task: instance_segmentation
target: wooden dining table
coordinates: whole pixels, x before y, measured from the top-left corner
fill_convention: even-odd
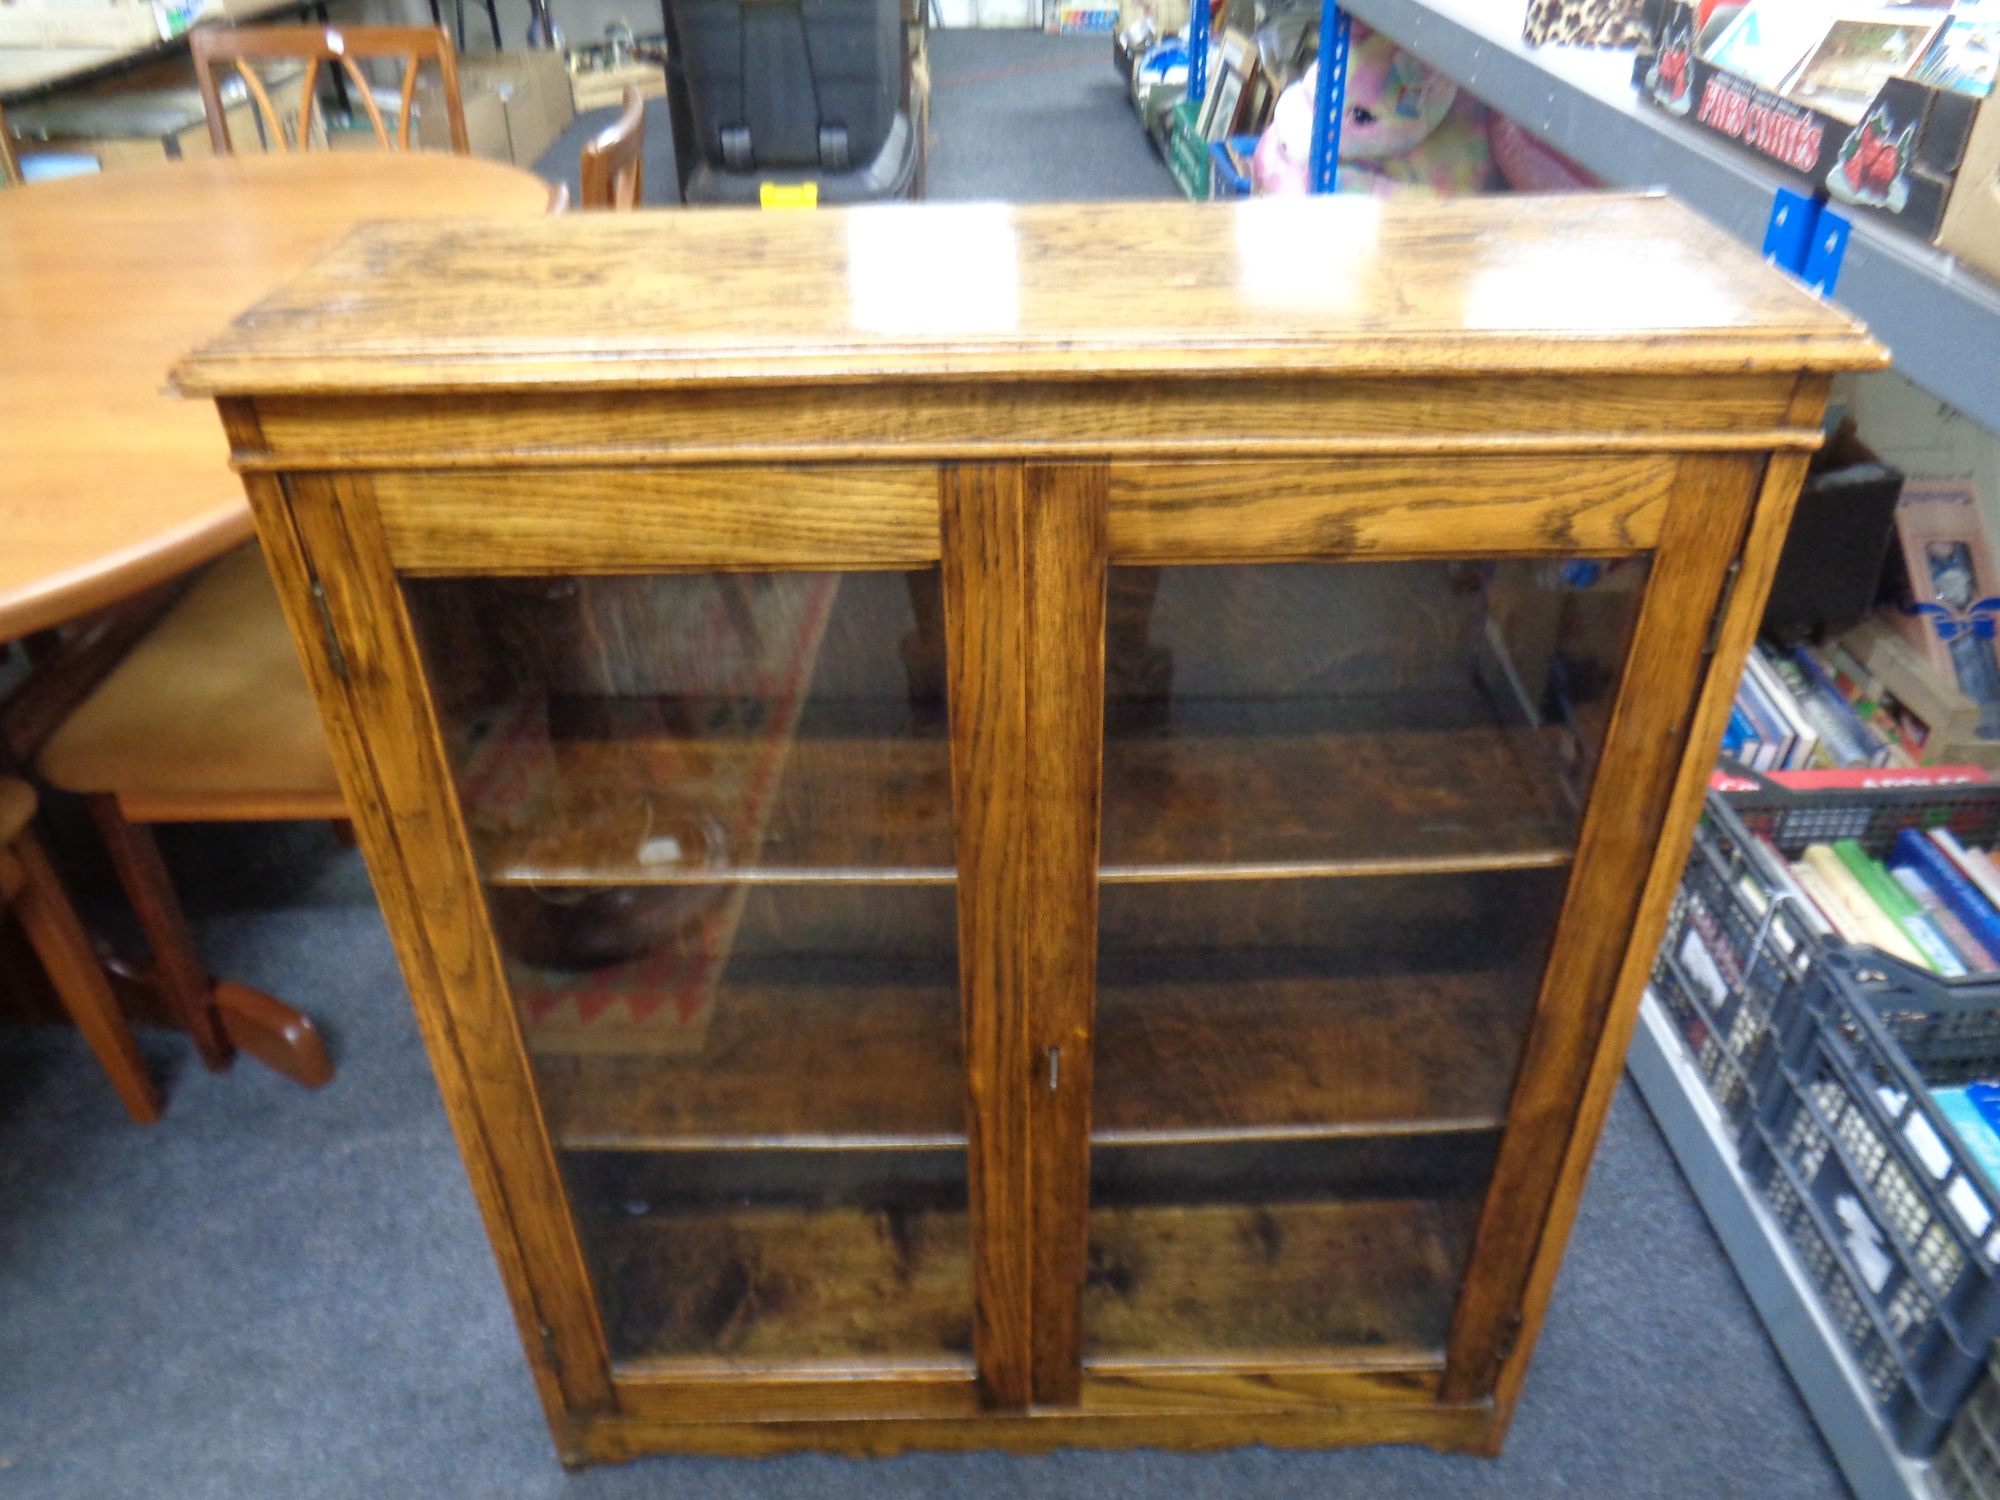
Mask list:
[[[220,554],[253,534],[252,521],[213,404],[175,398],[164,390],[169,366],[363,220],[532,215],[546,211],[548,187],[541,179],[509,164],[439,153],[323,152],[202,159],[0,190],[0,642],[31,634],[139,592]]]

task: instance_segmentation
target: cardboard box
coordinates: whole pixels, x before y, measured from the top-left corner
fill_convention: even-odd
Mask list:
[[[17,107],[7,118],[22,160],[41,154],[87,155],[95,157],[104,171],[154,165],[173,160],[210,157],[213,152],[200,96],[193,88],[56,99]],[[254,105],[246,99],[227,110],[232,142],[239,153],[264,149]]]
[[[91,4],[73,0],[0,0],[0,46],[32,48],[84,48],[137,49],[154,45],[162,40],[161,22],[151,0],[91,0]]]
[[[1702,60],[1697,54],[1697,10],[1686,0],[1667,0],[1651,47],[1640,51],[1634,69],[1634,85],[1655,105],[1806,176],[1813,191],[1824,191],[1840,206],[1858,208],[1893,222],[1929,242],[1942,230],[1955,182],[1976,141],[2000,152],[2000,92],[1982,99],[1896,77],[1885,82],[1856,125],[1783,96]]]
[[[638,85],[643,98],[660,98],[666,95],[666,79],[664,70],[659,64],[635,60],[613,67],[593,68],[571,68],[570,81],[574,111],[579,112],[618,105],[628,84]]]
[[[2000,742],[1978,739],[1979,707],[1950,680],[1937,674],[1923,653],[1900,637],[1896,623],[1880,617],[1864,621],[1840,637],[1842,645],[1912,714],[1922,721],[1929,731],[1921,752],[1921,763],[1928,765],[1972,764],[2000,772]]]
[[[198,21],[215,18],[236,20],[273,10],[274,0],[0,0],[0,47],[63,49],[79,48],[141,51],[183,35]]]
[[[2000,103],[2000,90],[1986,99],[1968,142],[1937,242],[1941,248],[1983,271],[2000,278]]]
[[[545,50],[460,55],[457,62],[462,102],[474,155],[531,168],[549,149],[574,117],[567,72],[561,53]],[[448,119],[441,91],[433,80],[424,79],[414,95],[418,143],[423,150],[451,150]]]

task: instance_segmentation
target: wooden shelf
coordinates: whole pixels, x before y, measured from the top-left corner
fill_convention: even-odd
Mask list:
[[[491,884],[659,884],[843,882],[948,883],[955,879],[948,743],[921,723],[905,736],[887,727],[844,724],[809,709],[796,737],[775,750],[760,740],[682,739],[665,734],[564,742],[554,752],[560,776],[536,802],[501,809],[474,804],[467,809],[482,873]],[[683,858],[670,862],[656,841],[663,835],[675,838]]]
[[[1288,878],[1563,866],[1570,858],[1574,823],[1543,734],[1469,721],[1458,704],[1427,723],[1408,701],[1329,700],[1309,704],[1176,703],[1170,731],[1110,736],[1105,744],[1102,863],[1106,883],[1218,878]],[[808,711],[799,735],[777,755],[758,741],[677,740],[665,734],[567,742],[559,748],[560,776],[531,804],[467,806],[483,876],[494,884],[948,883],[955,879],[948,743],[931,732],[876,733]],[[745,799],[769,780],[768,809],[746,810]],[[662,859],[662,835],[673,837],[680,858]],[[752,835],[717,832],[757,825]]]
[[[1433,1363],[1442,1355],[1478,1209],[1478,1200],[1383,1198],[1237,1206],[1093,1208],[1089,1217],[1089,1266],[1083,1300],[1085,1358],[1170,1357],[1225,1353],[1365,1350],[1379,1357],[1406,1350],[1410,1365]]]
[[[535,1079],[552,1136],[560,1148],[702,1151],[776,1148],[912,1150],[965,1145],[967,1109],[958,994],[954,982],[885,983],[876,964],[872,983],[792,985],[722,981],[698,1048],[681,1055],[534,1055]]]
[[[1098,1144],[1310,1137],[1497,1128],[1503,1119],[1534,995],[1534,975],[1511,969],[1468,973],[1174,984],[1100,988],[1094,1045],[1093,1142]]]
[[[973,1300],[969,1221],[966,1211],[732,1207],[641,1213],[578,1205],[578,1221],[614,1359],[630,1362],[727,1359],[793,1365],[812,1360],[957,1356],[970,1361]]]
[[[757,1362],[961,1356],[969,1352],[971,1262],[963,1159],[888,1172],[865,1184],[833,1174],[764,1174],[700,1182],[689,1197],[686,1173],[643,1157],[631,1172],[620,1172],[614,1152],[566,1171],[614,1353],[621,1361],[730,1360]],[[1482,1175],[1426,1185],[1390,1175],[1356,1193],[1319,1185],[1315,1195],[1262,1202],[1119,1202],[1091,1209],[1084,1309],[1087,1354],[1114,1360],[1311,1350],[1335,1356],[1350,1350],[1416,1368],[1439,1361],[1478,1211]],[[824,1201],[845,1192],[853,1205]]]
[[[1187,878],[1345,875],[1566,865],[1574,839],[1574,817],[1556,775],[1550,740],[1539,731],[1501,727],[1482,701],[1413,697],[1267,701],[1175,701],[1167,728],[1106,737],[1101,878],[1109,882]]]
[[[1103,990],[1096,1033],[1095,1140],[1102,1145],[1165,1144],[1494,1129],[1503,1117],[1533,992],[1532,975],[1508,969],[1472,973],[1192,983]],[[873,983],[780,984],[723,980],[697,1047],[683,1054],[535,1055],[535,1079],[554,1140],[561,1148],[636,1151],[923,1149],[965,1146],[966,1110],[957,991],[948,981],[887,983],[873,964]]]

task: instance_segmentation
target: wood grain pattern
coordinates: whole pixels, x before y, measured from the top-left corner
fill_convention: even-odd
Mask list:
[[[630,1418],[673,1423],[788,1420],[865,1420],[896,1417],[971,1418],[980,1415],[979,1393],[970,1359],[955,1361],[880,1361],[863,1368],[846,1359],[816,1370],[810,1361],[788,1360],[776,1368],[760,1369],[740,1361],[676,1361],[671,1367],[639,1361],[622,1362],[615,1370],[620,1410]]]
[[[1085,1222],[1089,1199],[1099,811],[1105,694],[1106,474],[1102,467],[1026,468],[1023,485],[1024,583],[1025,798],[1032,819],[1029,846],[1019,877],[1025,880],[1024,977],[1031,1010],[1031,1056],[1047,1060],[1034,1068],[1028,1149],[1031,1199],[1033,1396],[1041,1404],[1071,1404],[1078,1400],[1082,1294],[1088,1253]]]
[[[252,475],[244,481],[266,555],[296,645],[319,704],[345,799],[412,998],[415,1015],[496,1260],[547,1423],[559,1452],[577,1452],[570,1391],[546,1357],[539,1358],[545,1326],[534,1290],[542,1269],[528,1264],[534,1241],[515,1224],[497,1150],[501,1143],[488,1131],[478,1101],[471,1061],[460,1046],[440,965],[430,947],[418,891],[418,872],[403,861],[397,824],[375,764],[364,723],[349,695],[345,651],[338,667],[313,598],[314,568],[306,553],[299,519],[291,509],[291,488],[269,475]],[[255,418],[247,403],[219,402],[233,441],[255,440]],[[584,1384],[581,1414],[605,1405],[610,1398]]]
[[[724,1359],[777,1369],[839,1360],[861,1372],[881,1361],[959,1355],[961,1378],[970,1382],[973,1322],[972,1246],[965,1211],[902,1208],[670,1205],[635,1215],[626,1204],[602,1204],[583,1197],[578,1204],[580,1225],[613,1353],[619,1360]]]
[[[288,576],[287,605],[295,639],[318,663],[316,690],[349,707],[354,730],[333,736],[349,802],[358,781],[369,789],[355,824],[372,867],[407,871],[410,907],[384,900],[405,951],[427,954],[438,977],[411,985],[435,1057],[448,1049],[450,1069],[469,1085],[457,1113],[462,1134],[475,1132],[495,1190],[489,1211],[519,1248],[501,1264],[523,1279],[512,1288],[530,1362],[550,1384],[556,1411],[585,1412],[612,1405],[606,1346],[552,1153],[536,1104],[517,1022],[490,936],[478,907],[476,878],[406,611],[365,483],[339,477],[290,481],[290,509],[310,572]],[[334,672],[313,598],[313,579],[323,588],[328,620],[340,643],[344,672]]]
[[[1452,1401],[1485,1397],[1494,1390],[1556,1184],[1563,1156],[1610,1014],[1614,987],[1689,732],[1692,710],[1706,664],[1704,646],[1728,565],[1737,553],[1765,465],[1752,457],[1683,458],[1582,833],[1572,880],[1509,1113],[1508,1129],[1480,1225],[1472,1273],[1455,1317],[1444,1395]]]
[[[1536,976],[1533,965],[1488,972],[1109,986],[1099,996],[1095,1025],[1094,1140],[1100,1145],[1282,1140],[1441,1128],[1497,1128],[1502,1120]],[[848,958],[842,982],[780,986],[724,979],[699,1053],[684,1056],[536,1054],[534,1075],[551,1134],[560,1147],[650,1151],[747,1150],[796,1146],[910,1150],[965,1145],[967,1108],[958,996],[951,986],[910,982],[911,957],[900,951],[875,960],[876,982],[856,984]],[[867,1059],[866,1066],[823,1066],[827,1058]]]
[[[1397,378],[1083,381],[1031,380],[1003,387],[885,381],[863,385],[724,386],[665,391],[504,392],[371,398],[259,396],[262,441],[238,446],[237,461],[246,468],[413,468],[880,461],[1036,457],[1224,459],[1496,451],[1625,452],[1818,444],[1816,431],[1786,427],[1789,373],[1737,377],[1609,376],[1588,379],[1540,373],[1508,378],[1467,374],[1446,381]]]
[[[1379,1403],[1419,1404],[1434,1401],[1442,1372],[1442,1358],[1411,1351],[1385,1351],[1363,1358],[1286,1358],[1271,1352],[1238,1361],[1190,1362],[1090,1359],[1083,1376],[1081,1407],[1086,1413],[1137,1415],[1152,1413],[1249,1413],[1343,1407]]]
[[[742,468],[681,471],[642,469],[570,473],[384,473],[376,481],[376,493],[394,565],[405,574],[525,574],[709,570],[718,568],[803,569],[924,566],[940,556],[935,474],[927,468]]]
[[[974,1352],[987,1401],[995,1407],[1023,1409],[1032,1402],[1032,1272],[1029,1090],[1034,1062],[1026,969],[1020,936],[1032,912],[1023,877],[1031,852],[1033,810],[1026,800],[1028,707],[1023,687],[1027,555],[1022,530],[1024,476],[1020,466],[967,466],[942,470],[941,498],[953,796],[958,832],[959,951],[969,1099],[970,1185],[975,1297]]]
[[[1639,1009],[1706,795],[1710,772],[1789,528],[1806,470],[1806,457],[1780,454],[1767,464],[1744,546],[1735,589],[1720,628],[1640,902],[1604,1032],[1563,1158],[1546,1226],[1522,1296],[1523,1330],[1512,1355],[1503,1363],[1496,1389],[1496,1420],[1488,1450],[1496,1453],[1513,1415],[1587,1180],[1597,1141],[1620,1078]],[[1821,421],[1829,395],[1830,380],[1809,375],[1799,381],[1791,417],[1801,423]]]
[[[1333,1410],[1222,1413],[1186,1411],[1140,1415],[1102,1415],[1061,1408],[1040,1408],[1022,1414],[986,1413],[971,1419],[850,1420],[708,1423],[631,1419],[598,1419],[577,1424],[564,1455],[575,1461],[617,1462],[660,1451],[752,1458],[798,1451],[827,1451],[851,1456],[886,1457],[914,1450],[992,1449],[1029,1455],[1076,1447],[1216,1450],[1254,1445],[1294,1448],[1327,1448],[1369,1443],[1409,1443],[1448,1452],[1478,1452],[1487,1444],[1492,1420],[1491,1403],[1393,1405],[1373,1402]]]
[[[1024,378],[1042,374],[1535,374],[1550,369],[1687,374],[1876,367],[1884,358],[1845,318],[1767,271],[1751,252],[1665,196],[1582,195],[1388,203],[1320,198],[1209,204],[924,205],[825,211],[775,222],[749,210],[687,215],[562,215],[527,224],[368,227],[179,367],[180,387],[201,394],[693,384],[720,381]],[[1311,258],[1283,253],[1297,242],[1325,247]],[[522,296],[523,267],[534,267],[534,294]]]
[[[1461,1128],[1497,1125],[1503,1116],[1534,988],[1535,969],[1525,966],[1455,973],[1381,973],[1319,978],[1211,977],[1206,981],[1106,983],[1097,996],[1095,1138],[1100,1142],[1300,1136],[1408,1128],[1445,1121]]]
[[[1117,884],[1183,880],[1351,877],[1566,866],[1575,827],[1541,735],[1496,725],[1435,729],[1352,726],[1340,733],[1252,733],[1251,705],[1233,705],[1246,719],[1236,734],[1210,716],[1207,733],[1177,737],[1112,737],[1103,747],[1102,881]],[[497,884],[948,883],[953,879],[949,744],[933,738],[798,738],[788,748],[763,843],[736,863],[692,869],[640,863],[626,813],[642,789],[671,782],[682,797],[729,825],[743,777],[737,768],[758,749],[716,740],[677,740],[663,734],[564,742],[567,793],[562,813],[525,824],[474,801],[467,810],[482,874]]]
[[[1335,1198],[1252,1203],[1093,1205],[1089,1215],[1090,1276],[1083,1295],[1084,1351],[1089,1358],[1142,1356],[1191,1358],[1221,1352],[1240,1354],[1403,1350],[1411,1362],[1435,1364],[1442,1353],[1470,1242],[1475,1204],[1412,1196]]]
[[[1501,1438],[1617,1064],[1640,958],[1671,884],[1654,849],[1682,843],[1726,692],[1712,684],[1691,729],[1711,604],[1765,484],[1724,659],[1738,662],[1799,467],[1817,437],[1825,371],[1881,363],[1865,334],[1667,203],[1603,198],[1525,203],[852,211],[808,216],[610,216],[549,226],[369,230],[181,368],[187,388],[243,392],[230,440],[276,535],[292,620],[331,715],[350,792],[560,1450],[569,1462],[644,1452],[1402,1440],[1490,1452]],[[685,1059],[532,1058],[508,1000],[410,634],[398,571],[909,569],[864,583],[897,614],[881,732],[799,733],[771,823],[786,853],[719,872],[742,909],[708,1029]],[[1564,594],[1561,618],[1588,636],[1643,599],[1624,684],[1581,709],[1603,751],[1580,827],[1549,767],[1558,737],[1372,686],[1373,706],[1244,702],[1187,686],[1230,649],[1285,673],[1402,672],[1412,630],[1461,644],[1482,602],[1503,628],[1562,632],[1524,603],[1548,570],[1503,561],[1497,582],[1407,561],[1411,581],[1355,596],[1398,628],[1348,646],[1343,612],[1276,569],[1227,589],[1162,586],[1167,564],[1391,558],[1652,553],[1647,591]],[[626,857],[555,825],[477,849],[488,875],[515,882],[640,883]],[[611,785],[634,769],[691,790],[699,768],[609,735],[575,763]],[[351,680],[336,677],[307,596],[307,555],[320,570]],[[1213,601],[1285,598],[1270,646]],[[1194,625],[1149,655],[1146,618],[1157,602]],[[969,265],[944,298],[895,266]],[[1605,293],[1604,264],[1641,269],[1652,296]],[[1165,659],[1186,678],[1170,713],[1148,711]],[[1455,600],[1415,619],[1397,602],[1419,584]],[[949,740],[913,732],[949,693]],[[1264,253],[1309,227],[1318,259]],[[599,1321],[585,1272],[617,1292]]]
[[[102,173],[0,195],[0,349],[0,449],[8,455],[0,512],[0,638],[12,638],[64,621],[185,571],[250,537],[251,523],[211,406],[164,398],[163,376],[174,359],[287,277],[362,217],[542,213],[544,188],[532,174],[493,162],[432,154],[319,153],[307,158],[261,155],[182,162],[169,170]]]
[[[1322,467],[1293,464],[1139,464],[1114,466],[1110,484],[1109,545],[1113,561],[1190,563],[1370,556],[1489,556],[1567,552],[1612,555],[1648,549],[1656,543],[1674,473],[1674,460],[1660,455],[1616,457],[1472,457],[1444,466],[1433,460],[1343,460]]]

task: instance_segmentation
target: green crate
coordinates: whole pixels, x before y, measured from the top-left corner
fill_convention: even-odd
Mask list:
[[[1210,194],[1211,162],[1207,142],[1197,125],[1200,103],[1183,99],[1170,110],[1169,119],[1167,164],[1175,180],[1189,200],[1206,201]]]

